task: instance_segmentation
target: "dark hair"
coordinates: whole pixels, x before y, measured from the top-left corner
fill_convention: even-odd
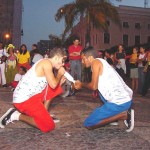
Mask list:
[[[139,47],[133,47],[133,49],[136,49],[137,53],[139,49],[137,48]]]
[[[33,44],[32,46],[33,46],[37,49],[38,48],[37,44]]]
[[[10,48],[9,48],[7,53],[9,54],[10,52]],[[13,54],[15,50],[12,48],[12,49]]]
[[[20,66],[20,67],[26,74],[27,70],[24,66]]]
[[[105,53],[111,54],[110,51],[111,50],[105,50]]]
[[[64,57],[65,55],[67,58],[67,54],[65,50],[64,49],[55,47],[56,48],[54,48],[50,51],[50,55],[49,53],[50,58],[52,58],[57,55],[58,56]]]
[[[79,37],[75,37],[74,36],[73,41],[78,40],[80,41]]]
[[[106,61],[111,65],[113,65],[113,60],[111,58],[107,58]]]
[[[24,56],[27,52],[27,46],[24,44],[23,43],[20,47],[19,51],[21,55],[22,53]],[[22,51],[22,47],[26,47],[25,48],[24,52]]]
[[[141,49],[142,47],[145,51],[146,47],[144,46],[140,46]]]
[[[81,51],[81,54],[85,55],[86,57],[93,56],[94,58],[98,58],[98,53],[95,49],[94,51],[94,48],[90,46],[91,47],[86,48],[85,50]]]
[[[124,48],[123,44],[119,44],[118,47],[118,51],[119,49],[119,45],[120,47],[121,45],[124,52]]]
[[[39,50],[37,49],[36,48],[33,52],[34,54],[37,53],[39,54]]]

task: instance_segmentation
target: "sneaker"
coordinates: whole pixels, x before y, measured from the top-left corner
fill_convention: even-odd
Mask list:
[[[12,122],[11,119],[11,115],[17,110],[13,108],[10,108],[0,119],[0,127],[3,128],[4,128],[4,126],[11,122]]]
[[[118,121],[113,122],[109,123],[109,125],[116,126],[119,124]]]
[[[6,84],[5,84],[1,86],[5,87],[4,88],[9,86]]]
[[[11,88],[12,93],[15,89],[16,88]]]
[[[52,117],[56,116],[54,114],[50,114],[51,118]]]
[[[127,120],[124,120],[124,122],[127,128],[127,130],[125,131],[130,132],[134,129],[134,110],[133,109],[129,109],[127,113]]]
[[[52,118],[54,122],[55,123],[57,123],[61,121],[58,119],[59,118],[53,117]]]

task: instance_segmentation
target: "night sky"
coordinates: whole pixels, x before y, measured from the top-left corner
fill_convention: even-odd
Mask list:
[[[49,34],[54,34],[59,36],[62,32],[64,28],[64,22],[62,21],[57,23],[55,20],[54,16],[59,8],[65,4],[66,4],[73,1],[74,0],[23,0],[23,5],[24,9],[23,13],[22,26],[24,32],[24,36],[22,38],[22,43],[26,44],[28,48],[28,50],[31,50],[31,45],[40,41],[41,40],[46,40],[50,39],[48,37]],[[123,5],[140,7],[144,7],[144,0],[122,0],[122,2],[115,2],[115,0],[112,0],[112,3],[117,6],[119,5]],[[149,7],[150,5],[150,1],[148,5]]]

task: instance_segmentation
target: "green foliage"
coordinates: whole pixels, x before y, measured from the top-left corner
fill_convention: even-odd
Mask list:
[[[87,31],[88,31],[86,36],[90,41],[89,37],[90,33],[90,24],[93,24],[95,28],[99,29],[101,28],[104,30],[108,30],[108,26],[107,21],[109,19],[118,24],[120,23],[119,20],[119,16],[117,12],[117,10],[109,0],[76,0],[68,4],[66,4],[58,9],[56,14],[55,16],[55,20],[58,22],[64,19],[65,23],[65,29],[63,35],[64,36],[71,30],[80,17],[84,17],[85,20],[87,24]]]

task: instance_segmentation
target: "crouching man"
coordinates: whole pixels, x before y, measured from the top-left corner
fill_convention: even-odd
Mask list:
[[[66,58],[66,52],[63,50],[59,48],[55,48],[51,50],[50,54],[50,58],[44,59],[42,59],[35,63],[32,67],[24,76],[15,89],[14,93],[13,94],[13,103],[15,108],[10,108],[0,119],[0,127],[3,128],[9,123],[18,120],[22,121],[30,125],[39,129],[43,132],[47,132],[52,130],[55,128],[55,124],[53,120],[48,111],[48,108],[53,98],[58,95],[62,93],[62,88],[61,90],[60,84],[64,82],[66,80],[63,77],[65,70],[63,67]],[[54,73],[53,69],[54,69],[58,70],[57,75],[54,75]]]
[[[75,89],[79,89],[83,87],[93,90],[94,90],[98,89],[100,98],[103,102],[104,103],[101,107],[97,107],[86,119],[84,123],[84,126],[88,129],[94,129],[110,123],[114,122],[118,120],[124,120],[125,125],[127,126],[127,130],[125,131],[129,132],[133,130],[134,126],[134,111],[131,107],[132,101],[132,96],[133,92],[132,91],[125,83],[119,75],[114,69],[114,68],[107,63],[104,59],[100,58],[98,58],[97,51],[91,48],[88,49],[82,52],[81,57],[82,58],[82,62],[86,67],[90,67],[91,65],[92,75],[92,79],[90,83],[83,83],[79,81],[75,81]]]

